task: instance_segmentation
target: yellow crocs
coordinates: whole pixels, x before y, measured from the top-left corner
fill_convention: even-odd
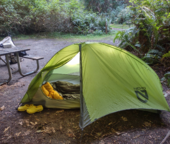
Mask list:
[[[27,113],[32,114],[37,112],[41,112],[43,110],[43,106],[42,105],[34,106],[33,104],[31,105],[30,106],[27,110]]]
[[[43,85],[46,89],[48,92],[53,91],[53,88],[49,82],[48,82]]]
[[[28,104],[26,104],[23,106],[18,107],[18,111],[25,111],[31,106]]]
[[[63,97],[61,96],[60,95],[57,91],[54,91],[52,94],[53,99],[58,99],[63,100]]]
[[[44,84],[41,88],[44,94],[47,96],[49,95],[49,91],[45,89],[47,88],[44,87]]]

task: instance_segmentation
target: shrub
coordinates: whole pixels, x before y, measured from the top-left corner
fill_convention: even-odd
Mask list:
[[[101,30],[103,32],[105,31],[105,27],[106,23],[109,31],[109,25],[110,21],[101,16],[97,16],[97,14],[92,12],[84,11],[84,7],[76,0],[72,0],[68,1],[64,0],[29,0],[1,0],[0,3],[0,11],[2,12],[0,18],[0,33],[2,34],[6,34],[10,32],[15,33],[20,33],[25,34],[41,32],[52,31],[63,32],[68,33],[68,32],[85,34],[88,33],[92,33],[97,30]]]
[[[121,9],[119,13],[118,12],[116,19],[115,17],[114,23],[122,24],[130,20],[131,16],[133,13],[128,7]]]
[[[151,50],[157,50],[163,54],[164,53],[168,52],[170,48],[170,33],[167,31],[170,31],[170,2],[168,1],[163,1],[157,0],[153,1],[147,0],[130,0],[133,6],[129,7],[132,12],[133,10],[133,15],[132,20],[135,27],[136,28],[134,28],[136,32],[131,32],[130,34],[128,29],[124,34],[120,35],[116,34],[118,39],[123,41],[123,43],[128,43],[128,45],[122,45],[122,41],[120,44],[120,47],[125,48],[129,48],[129,44],[135,48],[143,54],[141,55],[146,57],[144,59],[149,56],[148,52]]]

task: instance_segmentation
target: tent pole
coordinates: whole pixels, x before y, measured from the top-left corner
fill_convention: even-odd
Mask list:
[[[83,136],[83,86],[82,71],[82,57],[81,44],[79,45],[80,57],[80,127],[82,131],[81,132],[80,144],[81,144]]]
[[[82,57],[81,44],[79,45],[80,57],[80,127],[83,131],[83,86],[82,73]]]

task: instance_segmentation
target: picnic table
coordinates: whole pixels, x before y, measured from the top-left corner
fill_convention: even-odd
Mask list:
[[[19,52],[24,51],[28,51],[31,49],[27,48],[21,48],[16,47],[12,48],[0,48],[0,60],[1,60],[6,63],[7,69],[8,67],[8,72],[9,76],[8,80],[2,83],[0,83],[0,85],[1,85],[5,83],[9,83],[11,81],[12,77],[11,69],[10,66],[9,59],[8,55],[13,53],[17,53],[16,54],[18,66],[18,70],[21,76],[23,76],[23,77],[34,73],[38,71],[39,67],[39,60],[42,59],[43,59],[43,57],[33,56],[27,55],[22,58],[25,58],[35,60],[36,60],[37,66],[36,70],[23,74],[21,68],[19,57]],[[1,58],[1,56],[5,56],[6,62]]]

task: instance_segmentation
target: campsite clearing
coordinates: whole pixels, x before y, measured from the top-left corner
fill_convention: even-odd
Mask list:
[[[20,79],[20,74],[14,74],[12,82],[7,85],[0,86],[0,124],[0,143],[26,143],[45,144],[49,143],[53,144],[73,144],[80,143],[81,131],[79,127],[80,109],[67,110],[45,109],[41,112],[30,115],[25,112],[19,112],[15,109],[22,98],[26,91],[28,86],[32,79],[36,74],[31,75]],[[125,143],[133,144],[140,143],[138,144],[149,143],[160,143],[163,139],[167,133],[170,128],[170,113],[162,111],[160,115],[148,112],[133,110],[124,111],[115,113],[102,118],[88,126],[84,130],[83,134],[82,143],[101,144],[110,144],[114,143],[127,144]],[[65,47],[71,44],[76,43],[68,40],[48,39],[30,39],[28,40],[14,40],[15,44],[20,47],[25,47],[31,49],[30,54],[37,54],[43,56],[44,58],[40,63],[40,70],[56,52]],[[30,60],[26,59],[21,64],[25,70],[34,68],[34,63],[30,63]],[[166,91],[168,95],[167,94],[166,100],[170,106],[170,93],[168,88],[163,85],[164,91]],[[107,40],[101,40],[99,41],[113,45],[111,38]],[[156,73],[162,78],[161,69],[157,68]],[[16,71],[16,63],[11,67]],[[165,143],[166,144],[170,141],[170,136]],[[5,65],[0,71],[5,70]]]

